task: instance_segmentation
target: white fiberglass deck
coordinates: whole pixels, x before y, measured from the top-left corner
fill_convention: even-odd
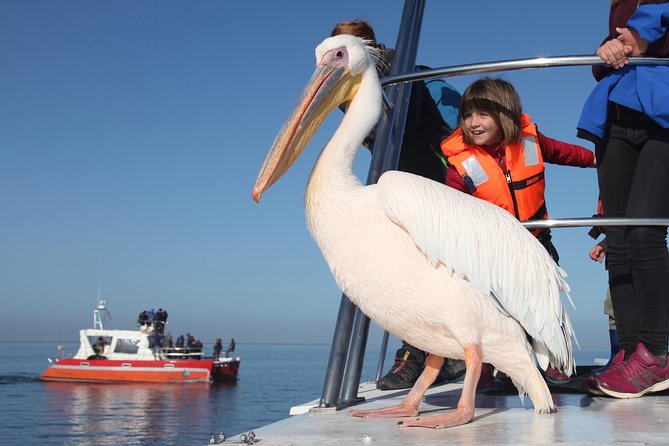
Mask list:
[[[397,425],[397,419],[370,420],[351,417],[346,409],[340,411],[308,409],[309,405],[294,407],[291,412],[306,412],[254,430],[258,445],[389,445],[500,444],[526,445],[545,444],[595,445],[605,444],[646,445],[669,445],[669,394],[651,395],[642,398],[625,400],[575,393],[552,393],[558,413],[537,415],[528,397],[524,408],[517,394],[477,395],[475,419],[467,425],[446,429],[403,428]],[[462,381],[431,388],[420,407],[422,415],[455,409],[459,398]],[[359,395],[366,398],[365,402],[354,407],[368,409],[397,404],[408,390],[378,392],[372,382],[361,385]],[[238,444],[238,435],[230,438],[222,444]]]

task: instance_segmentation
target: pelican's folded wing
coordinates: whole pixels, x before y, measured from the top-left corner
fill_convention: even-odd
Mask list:
[[[572,369],[573,359],[571,344],[573,329],[560,297],[562,291],[571,300],[565,272],[556,264],[539,241],[510,214],[499,207],[423,177],[396,171],[389,171],[382,175],[377,185],[380,203],[388,217],[406,230],[416,245],[437,268],[442,264],[486,294],[490,293],[509,314],[519,321],[533,339],[540,364],[545,369],[549,355],[552,363],[568,371]]]

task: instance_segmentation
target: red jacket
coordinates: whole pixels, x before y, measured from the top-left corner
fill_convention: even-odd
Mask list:
[[[540,147],[544,162],[552,164],[573,166],[578,167],[593,167],[594,163],[594,153],[591,151],[581,146],[567,143],[544,136],[541,132],[537,132]],[[466,193],[470,193],[468,188],[454,166],[449,166],[446,173],[446,184],[451,187]],[[503,141],[497,145],[481,147],[485,150],[494,158],[499,160],[501,170],[506,171],[505,146]]]

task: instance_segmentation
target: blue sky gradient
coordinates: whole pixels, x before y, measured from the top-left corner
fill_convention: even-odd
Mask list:
[[[330,342],[341,295],[305,226],[302,204],[304,187],[319,149],[325,144],[342,115],[333,113],[291,171],[255,205],[250,192],[265,154],[314,69],[314,49],[340,20],[366,18],[375,28],[378,40],[394,47],[403,2],[340,0],[336,4],[307,1],[157,1],[5,0],[0,3],[0,221],[0,340],[74,340],[80,328],[90,327],[99,284],[111,310],[115,328],[132,328],[140,310],[162,307],[169,311],[168,330],[175,335],[188,331],[208,343],[218,336],[244,342]],[[519,58],[592,54],[607,32],[608,1],[601,0],[448,2],[429,0],[426,7],[418,63],[434,67]],[[499,75],[517,86],[525,108],[545,135],[591,148],[591,144],[577,139],[575,128],[582,104],[595,83],[587,67],[509,72]],[[593,243],[584,229],[555,230],[554,240],[571,284],[577,311],[570,310],[581,345],[602,346],[608,343],[606,318],[601,309],[607,283],[604,268],[586,258]],[[593,215],[597,199],[596,170],[548,166],[548,210],[552,217],[581,217]],[[369,154],[361,151],[357,164],[361,177],[365,179]],[[461,91],[478,76],[450,80]],[[379,330],[372,331],[371,343],[380,341]]]

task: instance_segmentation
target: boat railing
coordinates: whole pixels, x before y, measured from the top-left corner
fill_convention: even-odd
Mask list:
[[[155,353],[162,359],[178,360],[189,359],[202,359],[204,355],[203,347],[166,347],[162,348],[158,348]]]
[[[367,179],[368,184],[375,183],[383,172],[397,168],[408,108],[412,82],[437,78],[516,70],[554,67],[604,65],[600,58],[595,56],[570,56],[544,57],[480,63],[415,71],[417,51],[425,0],[405,0],[390,75],[380,80],[384,90],[384,112],[377,126],[377,132]],[[365,400],[357,395],[362,370],[369,329],[369,319],[342,294],[322,393],[319,404],[319,408],[343,408]],[[669,219],[566,218],[523,222],[527,228],[551,228],[626,225],[660,225],[669,226]],[[629,64],[669,64],[669,59],[641,57],[629,57]],[[386,332],[383,338],[377,372],[378,380],[385,360],[388,337]]]
[[[380,80],[383,87],[402,83],[456,76],[529,69],[557,67],[606,65],[600,57],[591,55],[569,55],[565,56],[557,56],[507,60],[434,68],[386,76]],[[660,65],[665,65],[669,63],[669,59],[665,58],[630,56],[629,64]]]

